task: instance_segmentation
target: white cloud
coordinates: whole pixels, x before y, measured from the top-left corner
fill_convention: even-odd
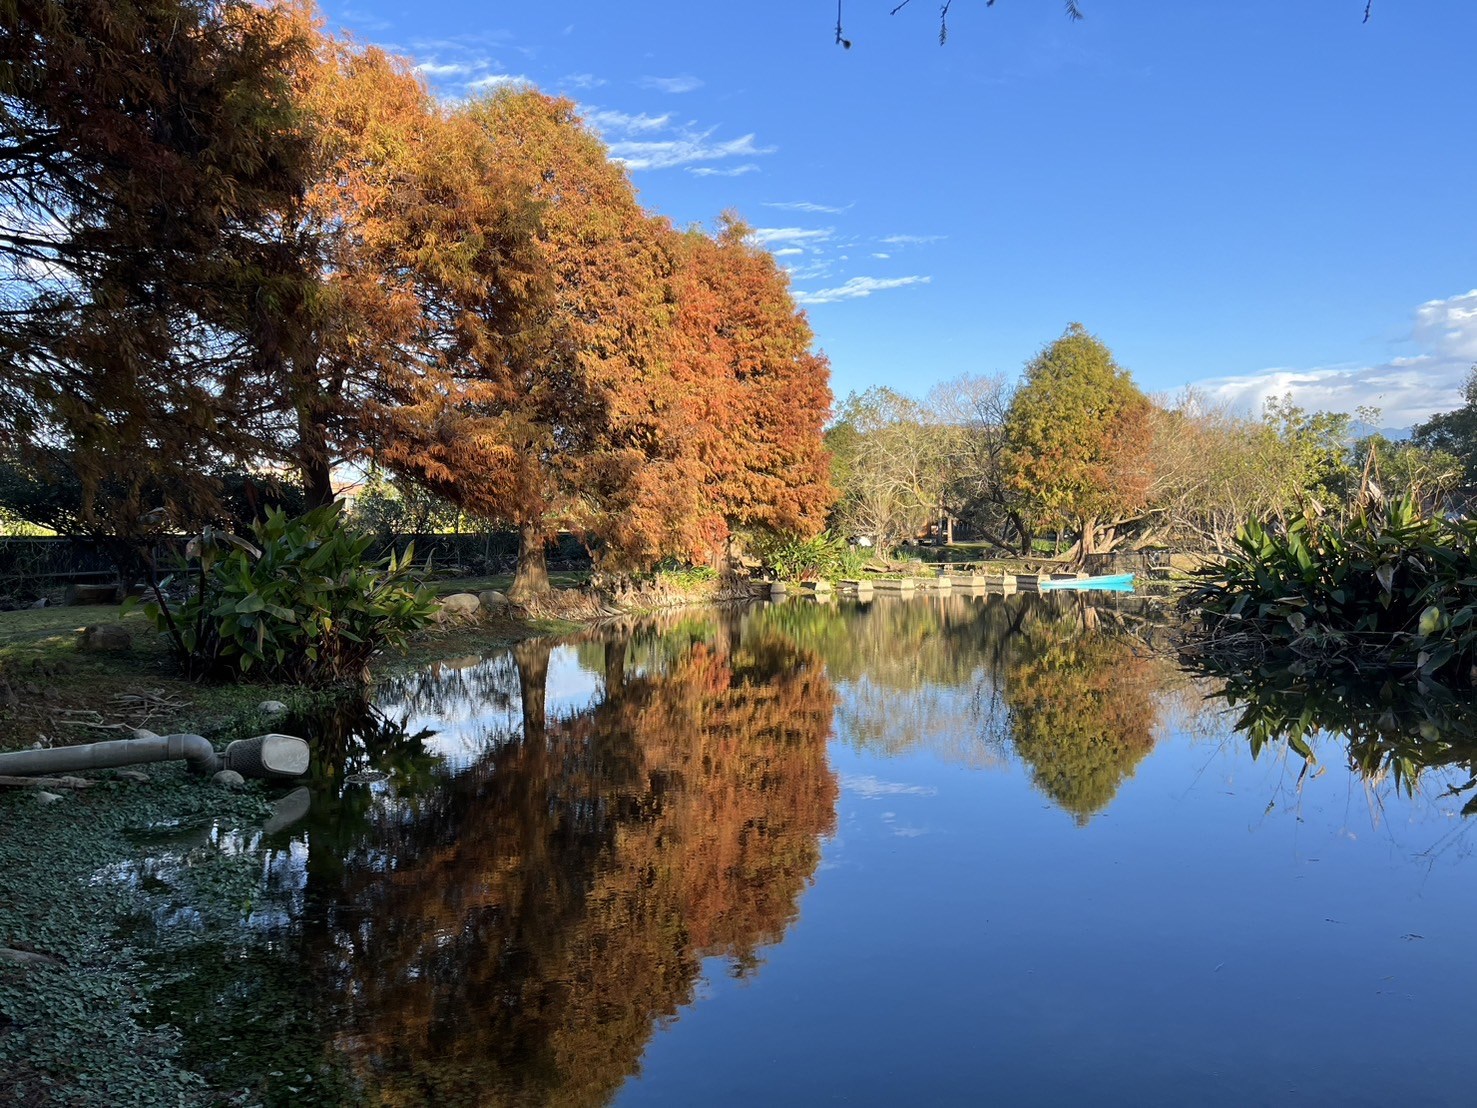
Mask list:
[[[829,206],[806,201],[796,201],[794,202],[765,202],[762,206],[785,210],[801,211],[809,213],[834,214],[840,214],[848,210],[850,206],[844,207]]]
[[[1462,386],[1469,368],[1477,358],[1477,290],[1446,299],[1429,301],[1416,309],[1410,339],[1424,349],[1414,356],[1395,357],[1376,365],[1337,365],[1307,369],[1277,368],[1250,374],[1203,380],[1194,384],[1210,398],[1252,415],[1259,412],[1267,399],[1290,394],[1295,403],[1307,409],[1352,412],[1362,405],[1381,409],[1383,426],[1402,427],[1426,420],[1434,413],[1459,407],[1463,403]]]
[[[588,73],[578,73],[565,76],[561,81],[562,86],[579,90],[588,90],[603,86],[608,82],[604,79]]]
[[[672,168],[696,162],[713,161],[733,157],[762,155],[772,153],[774,148],[757,147],[753,133],[726,141],[712,141],[713,128],[702,132],[686,132],[671,140],[633,141],[610,142],[609,149],[612,159],[622,163],[632,170]]]
[[[1469,362],[1477,361],[1477,288],[1468,293],[1443,300],[1431,300],[1417,309],[1412,338],[1419,343],[1446,357]]]
[[[811,292],[797,291],[793,295],[798,304],[817,305],[868,297],[875,292],[931,282],[931,276],[914,276],[895,278],[852,277],[838,287]]]
[[[901,246],[927,244],[943,240],[947,236],[939,235],[915,235],[898,234],[885,237],[880,240],[884,244],[895,246]]]
[[[816,243],[830,239],[834,232],[832,228],[818,229],[808,229],[792,227],[782,228],[756,228],[752,230],[749,237],[754,242],[760,245],[768,245],[774,243]]]
[[[772,251],[774,256],[779,257],[801,255],[805,253],[805,249],[798,247],[786,247]]]
[[[760,167],[753,163],[746,163],[731,168],[723,169],[705,166],[688,166],[685,171],[695,176],[704,177],[735,177],[759,171]]]
[[[432,61],[428,61],[415,66],[415,71],[432,80],[439,78],[461,76],[467,74],[471,71],[469,66],[458,63],[440,63]]]
[[[668,93],[678,94],[693,91],[703,86],[703,81],[690,75],[670,77],[660,77],[650,76],[641,78],[637,83],[641,86]]]
[[[614,110],[597,109],[590,109],[583,115],[586,122],[603,133],[614,131],[622,132],[626,134],[636,134],[664,130],[670,126],[672,118],[671,112],[656,117],[645,113],[634,115]]]
[[[532,80],[524,75],[502,74],[493,74],[470,81],[467,88],[477,90],[486,90],[509,85],[533,85]]]
[[[887,260],[891,258],[891,254],[883,252],[871,254],[872,259]]]

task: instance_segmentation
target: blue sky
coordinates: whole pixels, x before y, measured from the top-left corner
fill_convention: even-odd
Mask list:
[[[938,46],[937,4],[922,0],[889,17],[896,0],[844,0],[849,52],[834,45],[835,6],[827,0],[488,3],[357,0],[324,4],[328,24],[414,58],[440,94],[457,98],[514,78],[575,98],[630,170],[645,205],[685,226],[736,207],[787,267],[831,366],[837,395],[883,383],[915,394],[959,373],[1014,373],[1073,320],[1099,335],[1148,392],[1173,392],[1190,383],[1246,408],[1288,390],[1311,408],[1383,407],[1385,425],[1402,426],[1459,403],[1459,386],[1477,355],[1477,96],[1471,68],[1477,18],[1475,0],[1375,0],[1371,22],[1361,23],[1365,0],[1080,0],[1088,18],[1070,23],[1057,0],[955,0],[947,46]]]

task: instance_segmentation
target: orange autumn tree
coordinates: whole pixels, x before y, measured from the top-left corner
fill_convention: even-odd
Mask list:
[[[457,347],[447,355],[459,363],[457,388],[428,387],[377,449],[379,461],[473,513],[517,529],[520,538],[517,573],[510,594],[515,600],[533,599],[549,589],[543,546],[559,529],[570,529],[595,540],[606,565],[648,564],[666,553],[688,554],[702,545],[698,476],[686,455],[690,416],[666,360],[671,314],[669,228],[642,211],[623,168],[609,160],[599,139],[582,125],[571,102],[527,89],[505,89],[462,106],[456,113],[485,153],[486,172],[510,175],[540,209],[532,246],[545,283],[513,288],[495,282],[467,291]]]
[[[674,366],[690,398],[696,433],[689,444],[701,468],[704,500],[716,538],[762,531],[818,533],[835,498],[822,433],[832,402],[827,359],[812,351],[814,337],[806,319],[791,297],[788,278],[772,255],[749,241],[750,230],[734,213],[724,213],[716,237],[693,229],[679,239],[679,265],[676,282],[679,309],[673,341]]]
[[[489,173],[466,148],[466,127],[435,99],[407,60],[324,35],[305,5],[284,7],[315,44],[291,76],[312,161],[299,190],[280,211],[252,259],[251,284],[240,298],[242,320],[260,398],[252,413],[266,443],[300,473],[309,505],[329,503],[335,466],[364,456],[376,437],[394,426],[394,410],[436,388],[445,391],[451,369],[446,354],[459,332],[457,304],[493,284],[514,287],[536,279],[536,262],[526,250],[533,223],[531,202],[510,176]]]

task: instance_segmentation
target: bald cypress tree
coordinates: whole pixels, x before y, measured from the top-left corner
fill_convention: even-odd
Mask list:
[[[1076,322],[1027,365],[1024,382],[1015,394],[1005,420],[1004,481],[1032,509],[1038,523],[1065,522],[1078,536],[1074,552],[1079,562],[1088,555],[1112,548],[1117,528],[1142,508],[1151,479],[1151,404],[1102,342]]]

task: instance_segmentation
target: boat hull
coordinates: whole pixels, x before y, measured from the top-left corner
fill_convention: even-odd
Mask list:
[[[1133,591],[1134,573],[1106,575],[1083,578],[1069,579],[1042,580],[1037,587],[1042,591],[1072,590],[1076,591],[1093,590],[1126,592]]]

